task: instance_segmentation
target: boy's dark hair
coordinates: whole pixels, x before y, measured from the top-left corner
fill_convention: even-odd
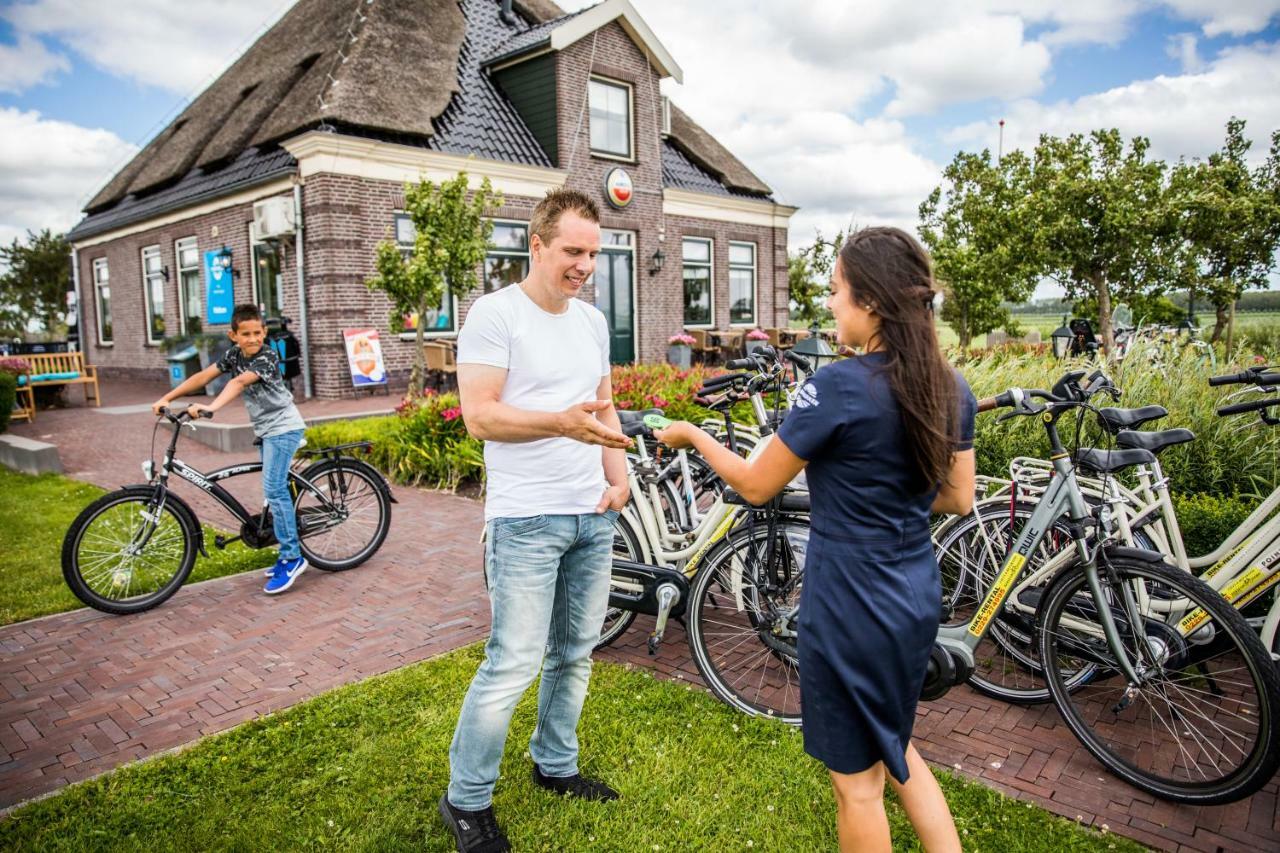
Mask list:
[[[235,307],[232,315],[230,324],[233,331],[237,330],[240,323],[251,320],[261,323],[262,319],[261,315],[257,306],[253,304],[242,304]]]

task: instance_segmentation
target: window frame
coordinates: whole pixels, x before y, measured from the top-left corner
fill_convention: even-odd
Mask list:
[[[682,249],[682,273],[681,277],[682,315],[683,328],[688,329],[708,330],[716,328],[715,265],[715,238],[689,235],[681,237]],[[709,293],[709,322],[704,324],[688,323],[684,314],[685,310],[684,299],[684,269],[691,264],[698,267],[706,266],[709,271],[708,281]],[[687,261],[684,257],[684,244],[688,241],[693,241],[706,243],[708,247],[708,261]]]
[[[481,269],[481,293],[499,292],[486,290],[487,278],[484,273],[484,268],[490,256],[509,257],[523,257],[526,262],[526,270],[531,269],[531,250],[530,243],[532,235],[529,228],[529,221],[496,218],[489,220],[495,225],[519,226],[524,229],[526,237],[526,247],[522,252],[517,250],[491,247],[487,248]]]
[[[587,105],[587,134],[590,154],[594,157],[633,164],[637,163],[636,154],[635,123],[635,86],[630,82],[597,74],[590,74],[588,80]],[[625,155],[595,147],[595,143],[591,136],[591,125],[590,86],[593,82],[622,89],[626,92],[627,97],[628,151]]]
[[[179,334],[186,336],[192,334],[188,327],[188,321],[186,295],[183,283],[183,273],[194,270],[200,283],[204,283],[197,235],[192,235],[174,240],[174,266],[176,270],[176,283],[178,295],[179,329]],[[182,267],[182,251],[189,247],[196,251],[196,263],[194,267]],[[204,327],[204,319],[200,318],[202,332]]]
[[[730,327],[749,327],[754,328],[758,326],[759,312],[758,246],[754,241],[738,240],[729,240],[728,245],[729,252],[727,259],[729,295]],[[733,306],[732,281],[732,274],[734,270],[743,270],[749,269],[752,276],[752,301],[751,320],[735,322],[732,319]],[[734,246],[749,246],[752,251],[752,261],[750,265],[732,262],[732,251]]]
[[[250,294],[253,304],[258,306],[264,321],[275,316],[283,316],[285,308],[285,291],[283,279],[283,256],[278,247],[272,246],[269,242],[258,237],[256,233],[255,223],[249,222],[249,249],[248,258],[251,271]],[[255,249],[259,246],[267,246],[275,253],[281,279],[279,296],[280,298],[279,315],[272,315],[268,309],[266,301],[260,301],[258,266],[255,256]]]
[[[162,251],[159,244],[140,248],[140,259],[144,300],[145,346],[158,346],[162,344],[164,338],[163,334],[159,339],[154,338],[152,332],[152,321],[154,316],[154,307],[152,299],[152,288],[154,280],[158,280],[162,292],[166,283],[163,272],[164,268]],[[155,258],[159,261],[160,269],[156,272],[151,274],[147,273],[147,261],[149,253],[153,253]],[[164,322],[163,291],[159,318]]]
[[[98,346],[104,347],[114,347],[113,330],[111,338],[104,338],[103,309],[102,291],[103,287],[110,291],[110,276],[108,260],[105,256],[91,260],[91,272],[94,290]],[[109,318],[111,310],[110,302],[111,298],[109,292],[106,298],[106,313]],[[98,273],[100,269],[106,272],[106,279],[100,279]]]
[[[456,337],[458,333],[458,301],[456,295],[448,293],[450,301],[450,321],[453,328],[446,330],[423,330],[423,339],[446,339]],[[411,217],[405,210],[395,209],[392,213],[392,238],[401,250],[402,256],[412,249],[412,244],[402,243],[399,239],[397,226],[402,218],[412,223]],[[417,331],[402,331],[397,334],[399,339],[409,341],[416,340]]]

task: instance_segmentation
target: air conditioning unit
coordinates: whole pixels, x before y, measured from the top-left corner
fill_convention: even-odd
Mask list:
[[[661,127],[660,131],[662,135],[667,136],[671,135],[671,105],[668,96],[661,96]]]
[[[295,214],[292,196],[280,196],[254,203],[253,209],[253,229],[255,238],[259,240],[271,240],[295,234]]]

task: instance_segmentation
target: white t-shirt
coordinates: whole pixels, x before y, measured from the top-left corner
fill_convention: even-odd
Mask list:
[[[602,311],[578,299],[571,299],[564,314],[550,314],[538,306],[517,284],[479,298],[470,309],[458,337],[457,363],[479,363],[508,370],[500,401],[522,410],[542,412],[563,411],[571,406],[596,399],[599,381],[610,373],[608,326]],[[607,486],[603,465],[602,447],[560,437],[520,443],[485,441],[486,482],[485,520],[546,514],[593,514]]]

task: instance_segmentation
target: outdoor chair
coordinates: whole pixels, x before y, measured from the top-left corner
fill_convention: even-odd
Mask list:
[[[441,388],[452,387],[456,382],[456,353],[452,342],[443,340],[436,340],[424,342],[424,353],[427,372],[432,379],[434,387]]]
[[[688,334],[694,338],[694,343],[691,348],[692,354],[695,359],[703,363],[707,363],[718,351],[714,346],[710,345],[708,332],[705,330],[689,330]]]

